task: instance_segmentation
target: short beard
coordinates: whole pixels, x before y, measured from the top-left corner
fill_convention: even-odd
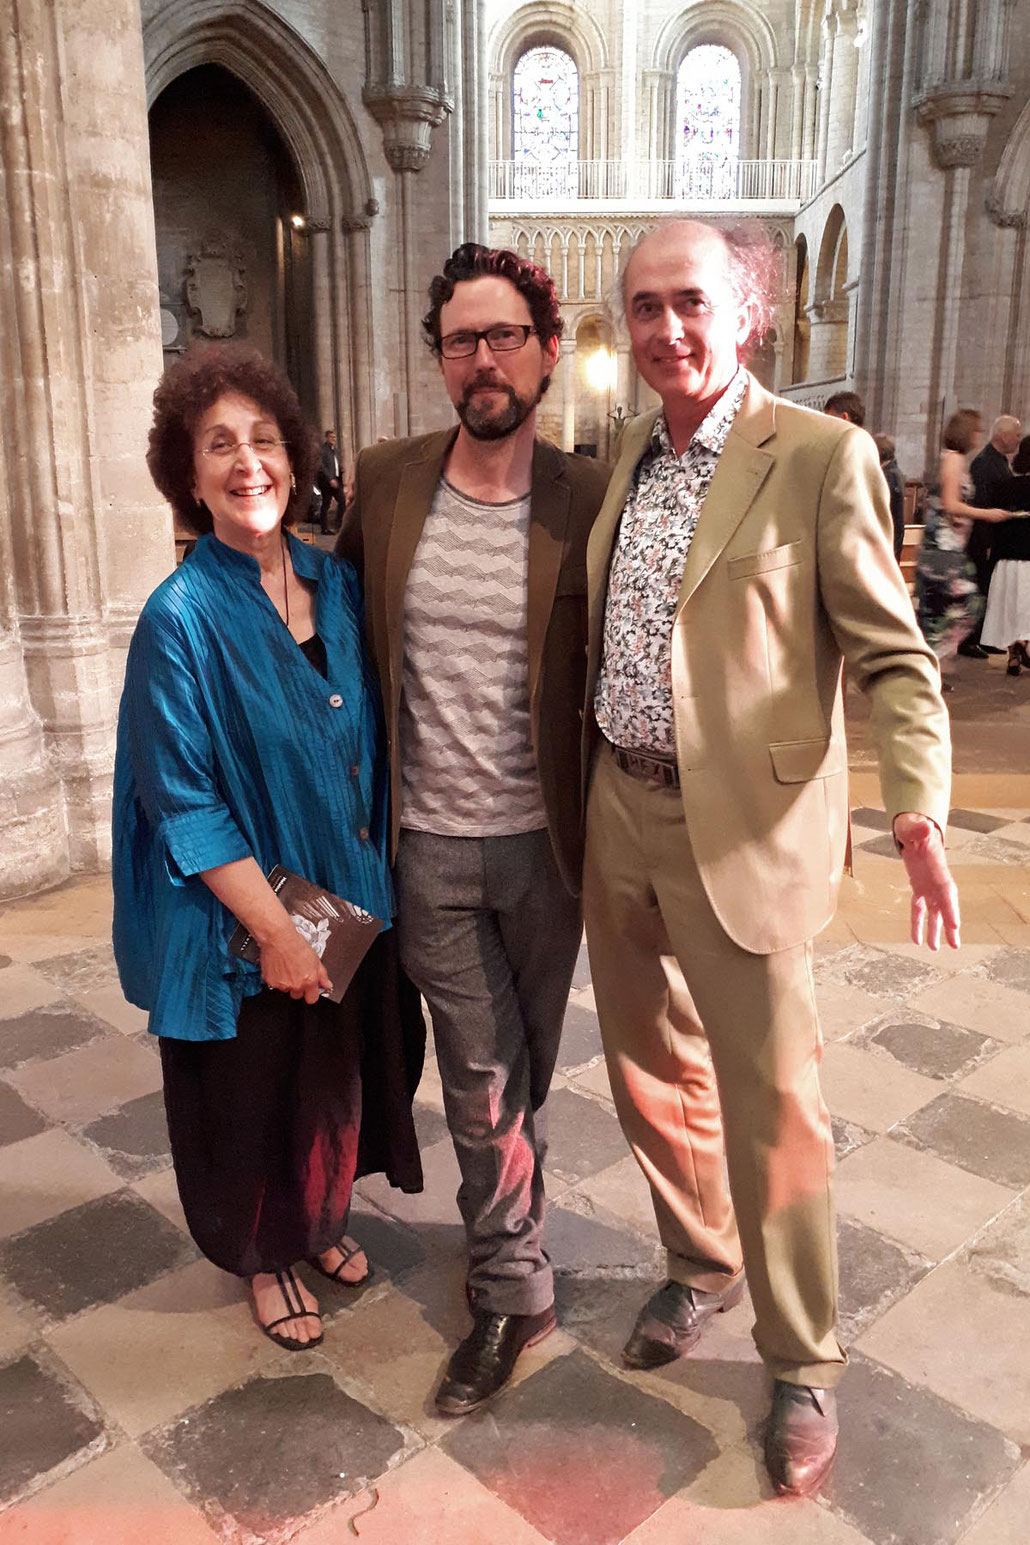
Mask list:
[[[491,410],[474,406],[472,402],[473,394],[487,383],[475,380],[467,386],[455,408],[461,423],[472,438],[481,441],[495,441],[503,439],[517,431],[535,409],[549,383],[549,378],[545,378],[533,400],[522,399],[509,384],[489,383],[492,389],[508,398],[506,404],[500,409]]]

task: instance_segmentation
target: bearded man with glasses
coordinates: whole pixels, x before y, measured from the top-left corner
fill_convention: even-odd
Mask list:
[[[515,253],[469,243],[458,248],[432,283],[423,329],[460,422],[451,430],[369,448],[357,458],[355,492],[336,551],[363,572],[370,646],[380,674],[390,747],[392,822],[402,963],[430,1006],[447,1118],[462,1176],[458,1199],[469,1243],[467,1290],[474,1328],[454,1354],[435,1399],[442,1415],[471,1411],[508,1382],[520,1351],[555,1326],[552,1272],[544,1246],[544,1111],[580,938],[582,824],[579,749],[586,658],[585,542],[607,487],[608,469],[536,438],[536,409],[555,368],[563,323],[550,276]]]

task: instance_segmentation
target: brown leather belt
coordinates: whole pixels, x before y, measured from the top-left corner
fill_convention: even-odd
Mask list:
[[[675,761],[627,750],[608,742],[612,754],[618,766],[629,775],[642,781],[651,782],[669,788],[680,788],[680,780],[678,767]]]

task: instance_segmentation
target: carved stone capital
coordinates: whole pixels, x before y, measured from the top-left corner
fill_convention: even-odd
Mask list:
[[[308,218],[306,221],[306,228],[309,233],[315,233],[328,232],[331,228],[332,222],[327,218]]]
[[[1022,229],[1026,227],[1028,222],[1028,210],[1014,210],[1006,208],[995,192],[990,192],[985,199],[986,212],[993,223],[1000,228],[1009,229]]]
[[[847,297],[836,297],[829,299],[814,302],[809,309],[809,316],[814,316],[817,322],[825,324],[846,324],[849,316],[849,303]]]
[[[393,171],[420,171],[428,159],[431,148],[431,133],[453,107],[452,101],[441,92],[429,87],[414,85],[397,86],[375,84],[364,87],[363,98],[365,105],[382,128],[385,155]]]
[[[366,215],[341,217],[340,224],[341,231],[348,236],[370,230],[372,222],[371,217]]]
[[[942,169],[974,166],[981,157],[986,140],[990,118],[999,112],[1012,93],[1012,89],[996,82],[961,81],[936,86],[915,102],[916,121],[929,130],[935,160]]]

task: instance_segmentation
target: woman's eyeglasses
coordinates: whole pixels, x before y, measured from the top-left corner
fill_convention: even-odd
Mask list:
[[[244,446],[248,446],[258,458],[274,455],[286,447],[287,441],[268,435],[260,435],[251,440],[230,441],[226,439],[216,439],[210,445],[201,447],[202,454],[219,462],[228,462],[236,458],[239,452]]]

